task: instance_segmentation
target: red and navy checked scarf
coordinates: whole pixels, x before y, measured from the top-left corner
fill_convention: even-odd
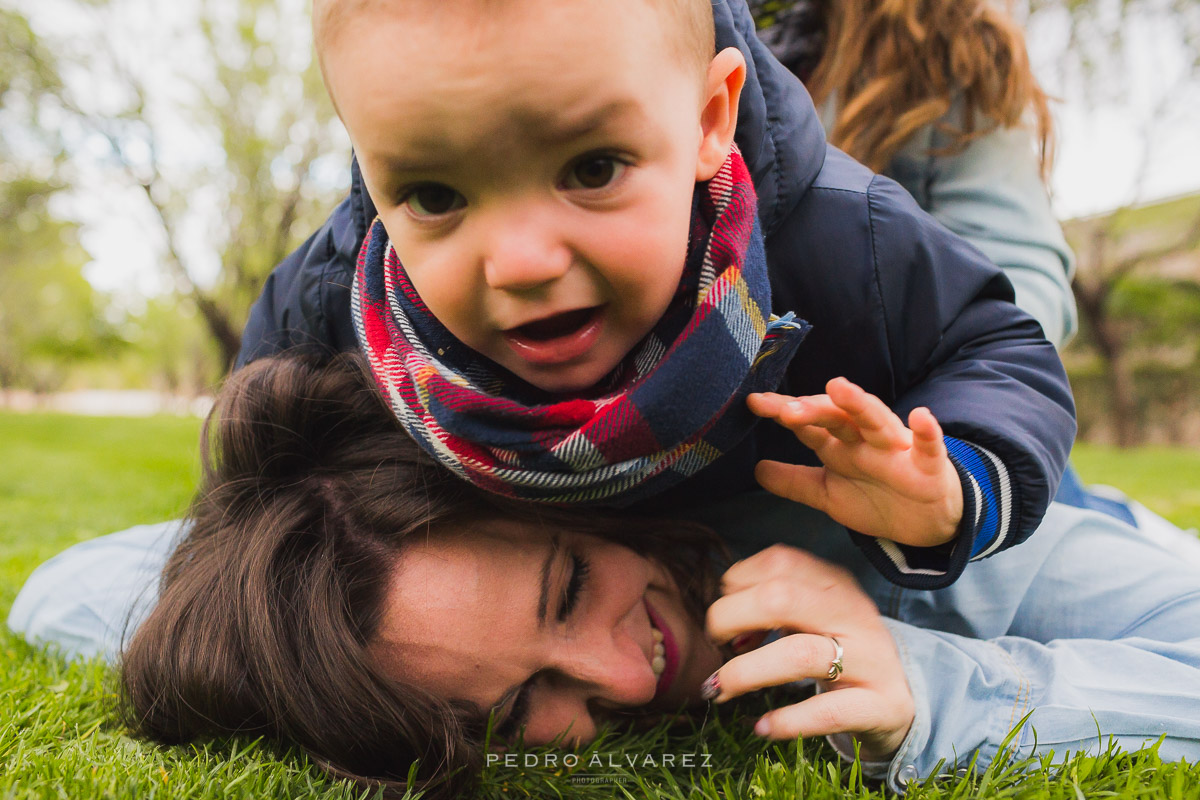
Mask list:
[[[626,505],[662,491],[702,469],[742,439],[756,421],[743,402],[749,392],[775,390],[809,325],[789,314],[780,319],[770,314],[770,289],[753,183],[736,148],[714,178],[695,191],[687,260],[679,290],[661,321],[591,397],[561,398],[541,391],[457,341],[427,309],[408,279],[379,219],[375,219],[360,252],[351,301],[357,335],[377,382],[403,426],[423,448],[444,465],[481,488],[503,495],[542,502]]]

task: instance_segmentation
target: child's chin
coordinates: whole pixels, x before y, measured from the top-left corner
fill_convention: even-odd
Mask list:
[[[512,371],[532,386],[551,394],[564,395],[591,395],[602,389],[605,380],[616,366],[594,365],[589,364],[563,368],[534,369],[526,368]]]

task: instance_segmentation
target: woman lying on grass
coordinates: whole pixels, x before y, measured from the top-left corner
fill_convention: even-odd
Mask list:
[[[285,357],[256,362],[229,379],[210,424],[204,481],[186,534],[166,563],[157,604],[125,650],[122,677],[131,718],[142,734],[167,744],[230,734],[260,735],[300,745],[333,773],[401,788],[418,758],[417,780],[449,795],[479,777],[490,714],[495,738],[532,744],[589,741],[601,726],[656,719],[713,698],[722,703],[760,688],[815,678],[817,694],[766,713],[754,733],[776,739],[825,735],[842,755],[852,755],[856,739],[866,768],[895,788],[936,771],[939,760],[988,763],[1012,728],[1034,712],[1016,741],[1021,753],[1103,748],[1097,733],[1133,750],[1160,739],[1163,759],[1200,758],[1200,575],[1111,517],[1058,505],[1028,544],[974,565],[952,588],[936,592],[904,591],[886,582],[826,518],[766,494],[703,512],[718,529],[753,527],[764,550],[730,566],[717,586],[718,540],[697,524],[586,515],[520,504],[481,493],[430,462],[401,430],[358,361]]]

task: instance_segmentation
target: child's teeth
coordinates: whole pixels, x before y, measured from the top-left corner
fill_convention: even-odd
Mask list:
[[[661,631],[654,627],[652,627],[652,634],[655,641],[659,643],[663,642],[663,635]]]
[[[652,669],[656,677],[661,676],[665,668],[665,658],[661,655],[656,655],[651,662]]]

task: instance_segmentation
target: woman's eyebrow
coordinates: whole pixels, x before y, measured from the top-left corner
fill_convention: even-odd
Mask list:
[[[551,546],[541,567],[539,600],[537,609],[538,613],[539,628],[545,628],[550,590],[550,575],[554,560],[561,551],[561,536],[556,532],[551,539]]]

